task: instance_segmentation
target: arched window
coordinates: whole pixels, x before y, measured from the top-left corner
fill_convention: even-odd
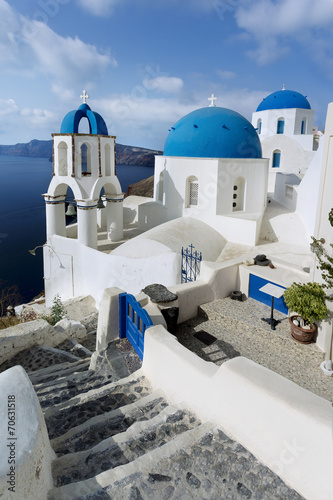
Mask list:
[[[163,202],[164,183],[164,171],[160,172],[158,184],[158,201]]]
[[[232,211],[243,211],[245,206],[245,180],[243,177],[239,177],[234,181],[233,190],[233,194]]]
[[[302,135],[306,134],[306,130],[307,120],[304,118],[301,123],[301,133]]]
[[[258,119],[257,124],[257,131],[259,135],[261,134],[262,122],[262,120],[260,119]]]
[[[90,145],[85,143],[84,142],[81,146],[81,171],[83,176],[91,175],[91,154]]]
[[[68,163],[67,156],[68,148],[67,144],[63,141],[61,141],[58,146],[58,175],[60,176],[64,176],[68,175]]]
[[[186,197],[185,195],[186,201],[185,206],[188,208],[192,206],[196,206],[198,205],[198,201],[199,185],[198,180],[195,176],[191,176],[187,178],[186,185]]]
[[[274,168],[278,168],[280,167],[281,155],[281,151],[279,150],[275,150],[273,153],[272,163],[272,167]]]
[[[277,123],[277,134],[283,134],[284,132],[284,128],[285,122],[284,118],[280,118]]]
[[[111,174],[111,148],[109,144],[106,144],[105,147],[104,152],[105,150],[105,174],[106,176],[110,176]]]

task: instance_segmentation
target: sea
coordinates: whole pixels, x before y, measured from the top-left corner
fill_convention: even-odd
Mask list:
[[[30,255],[29,250],[45,243],[46,237],[45,204],[42,195],[47,192],[48,186],[52,178],[52,163],[46,158],[37,158],[0,155],[0,297],[5,288],[12,285],[17,285],[23,303],[30,301],[43,291],[43,272],[42,249],[37,249],[36,256]],[[153,175],[153,167],[138,166],[117,164],[117,175],[124,193],[126,192],[129,184],[134,183]]]

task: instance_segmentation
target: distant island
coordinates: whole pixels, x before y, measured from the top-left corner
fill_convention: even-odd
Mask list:
[[[142,166],[154,166],[154,159],[155,155],[163,155],[162,151],[124,145],[116,143],[116,161],[118,164],[122,164]],[[29,157],[48,158],[52,159],[52,140],[39,140],[35,139],[27,143],[20,143],[13,145],[0,145],[0,154],[3,155],[22,156]]]

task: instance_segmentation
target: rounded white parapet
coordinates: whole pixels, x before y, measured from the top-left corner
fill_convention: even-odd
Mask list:
[[[15,366],[0,374],[0,497],[9,500],[26,499],[45,500],[47,493],[53,486],[51,470],[51,463],[56,457],[51,447],[43,415],[35,392],[25,370],[20,366]]]
[[[77,200],[78,233],[78,241],[82,244],[91,248],[97,249],[97,202],[93,200],[88,200],[82,201]]]
[[[122,194],[106,195],[107,203],[107,229],[108,239],[112,241],[119,241],[123,239],[123,206],[124,194],[120,193]]]
[[[54,196],[48,195],[44,195],[46,206],[46,221],[47,235],[47,239],[55,234],[62,236],[66,235],[65,205],[66,195]]]

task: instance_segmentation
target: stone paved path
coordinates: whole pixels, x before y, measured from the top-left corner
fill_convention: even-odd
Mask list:
[[[302,500],[301,496],[287,485],[268,468],[263,465],[247,450],[209,422],[202,424],[194,413],[181,405],[174,406],[167,401],[162,391],[153,391],[141,368],[141,362],[126,339],[119,339],[109,344],[108,348],[94,357],[93,369],[89,369],[94,342],[94,334],[90,333],[89,337],[79,345],[70,341],[64,342],[55,349],[38,346],[29,349],[6,363],[6,367],[19,362],[28,370],[43,411],[52,446],[57,455],[52,467],[54,487],[49,493],[47,500],[93,500],[102,499],[125,500],[191,500],[195,499],[202,500]],[[227,355],[238,354],[235,350]],[[213,351],[205,355],[214,356]]]
[[[299,344],[291,338],[289,324],[287,316],[274,310],[274,318],[281,319],[274,332],[261,318],[270,318],[270,307],[251,299],[241,302],[232,300],[228,297],[204,305],[199,308],[199,316],[178,326],[177,337],[182,344],[202,358],[220,365],[233,357],[242,355],[280,374],[304,388],[328,400],[333,402],[333,377],[326,376],[320,369],[320,364],[323,359],[323,354],[314,343],[306,345]],[[200,331],[204,331],[217,338],[210,346],[206,345],[194,336]]]

